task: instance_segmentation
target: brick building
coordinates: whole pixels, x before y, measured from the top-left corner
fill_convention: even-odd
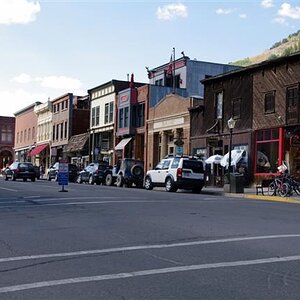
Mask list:
[[[35,147],[36,143],[37,118],[37,117],[33,109],[42,102],[36,102],[22,109],[15,113],[15,141],[14,145],[15,159],[16,159],[22,162],[27,161],[31,161],[31,157],[27,154]]]
[[[67,159],[71,159],[68,155],[68,146],[69,140],[72,136],[87,132],[89,127],[89,119],[90,115],[89,102],[89,96],[76,96],[71,93],[69,93],[52,100],[52,135],[50,152],[51,154],[51,162],[52,164],[62,158]]]
[[[15,119],[14,117],[10,117],[0,116],[0,170],[7,166],[8,165],[13,161],[14,157],[14,152],[13,148],[14,146],[15,124]]]

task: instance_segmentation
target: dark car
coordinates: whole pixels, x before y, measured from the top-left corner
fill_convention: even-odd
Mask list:
[[[28,179],[29,179],[34,182],[36,179],[36,173],[33,164],[28,162],[13,162],[9,167],[5,169],[5,180],[11,179],[14,181],[17,179],[23,179],[23,181],[26,181]]]
[[[48,169],[47,180],[50,181],[53,179],[56,181],[58,181],[59,166],[59,162],[57,162]],[[68,165],[69,177],[69,182],[75,182],[77,178],[78,173],[78,169],[76,165],[74,164],[69,163]]]
[[[111,167],[108,162],[102,161],[101,162],[97,162],[91,163],[87,166],[81,171],[79,173],[77,179],[77,183],[89,182],[87,183],[91,184],[95,183],[100,186],[100,183],[105,183],[105,180],[107,175],[110,171],[112,169],[112,165]]]
[[[129,158],[125,158],[118,161],[111,171],[106,177],[106,185],[113,185],[115,182],[118,187],[127,186],[125,187],[130,187],[134,184],[135,186],[140,188],[143,187],[144,169],[144,161]]]

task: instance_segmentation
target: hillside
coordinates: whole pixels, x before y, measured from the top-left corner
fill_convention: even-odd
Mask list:
[[[269,60],[294,53],[300,51],[300,30],[295,33],[291,34],[286,38],[280,41],[275,43],[271,48],[267,50],[262,53],[252,57],[248,57],[234,62],[230,62],[230,64],[232,64],[242,66],[248,66],[254,64],[259,63],[263,61]]]

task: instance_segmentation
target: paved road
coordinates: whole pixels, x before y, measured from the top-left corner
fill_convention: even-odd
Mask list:
[[[202,194],[196,195],[189,193],[167,193],[163,191],[150,191],[112,187],[71,184],[66,188],[68,192],[58,192],[62,189],[54,182],[41,181],[33,182],[7,182],[0,178],[0,299],[299,299],[300,291],[300,205],[295,204],[268,202],[226,197],[209,193],[204,189]]]

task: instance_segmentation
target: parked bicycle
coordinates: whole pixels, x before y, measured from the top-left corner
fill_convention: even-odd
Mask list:
[[[299,182],[293,177],[288,174],[285,174],[285,181],[290,187],[290,195],[294,194],[292,193],[294,192],[298,195],[300,195],[300,182]]]
[[[277,194],[282,197],[285,197],[290,195],[291,193],[291,188],[289,184],[287,183],[284,175],[279,175],[281,176],[276,176],[273,181],[269,184],[268,191],[268,195],[272,196],[276,196]]]

